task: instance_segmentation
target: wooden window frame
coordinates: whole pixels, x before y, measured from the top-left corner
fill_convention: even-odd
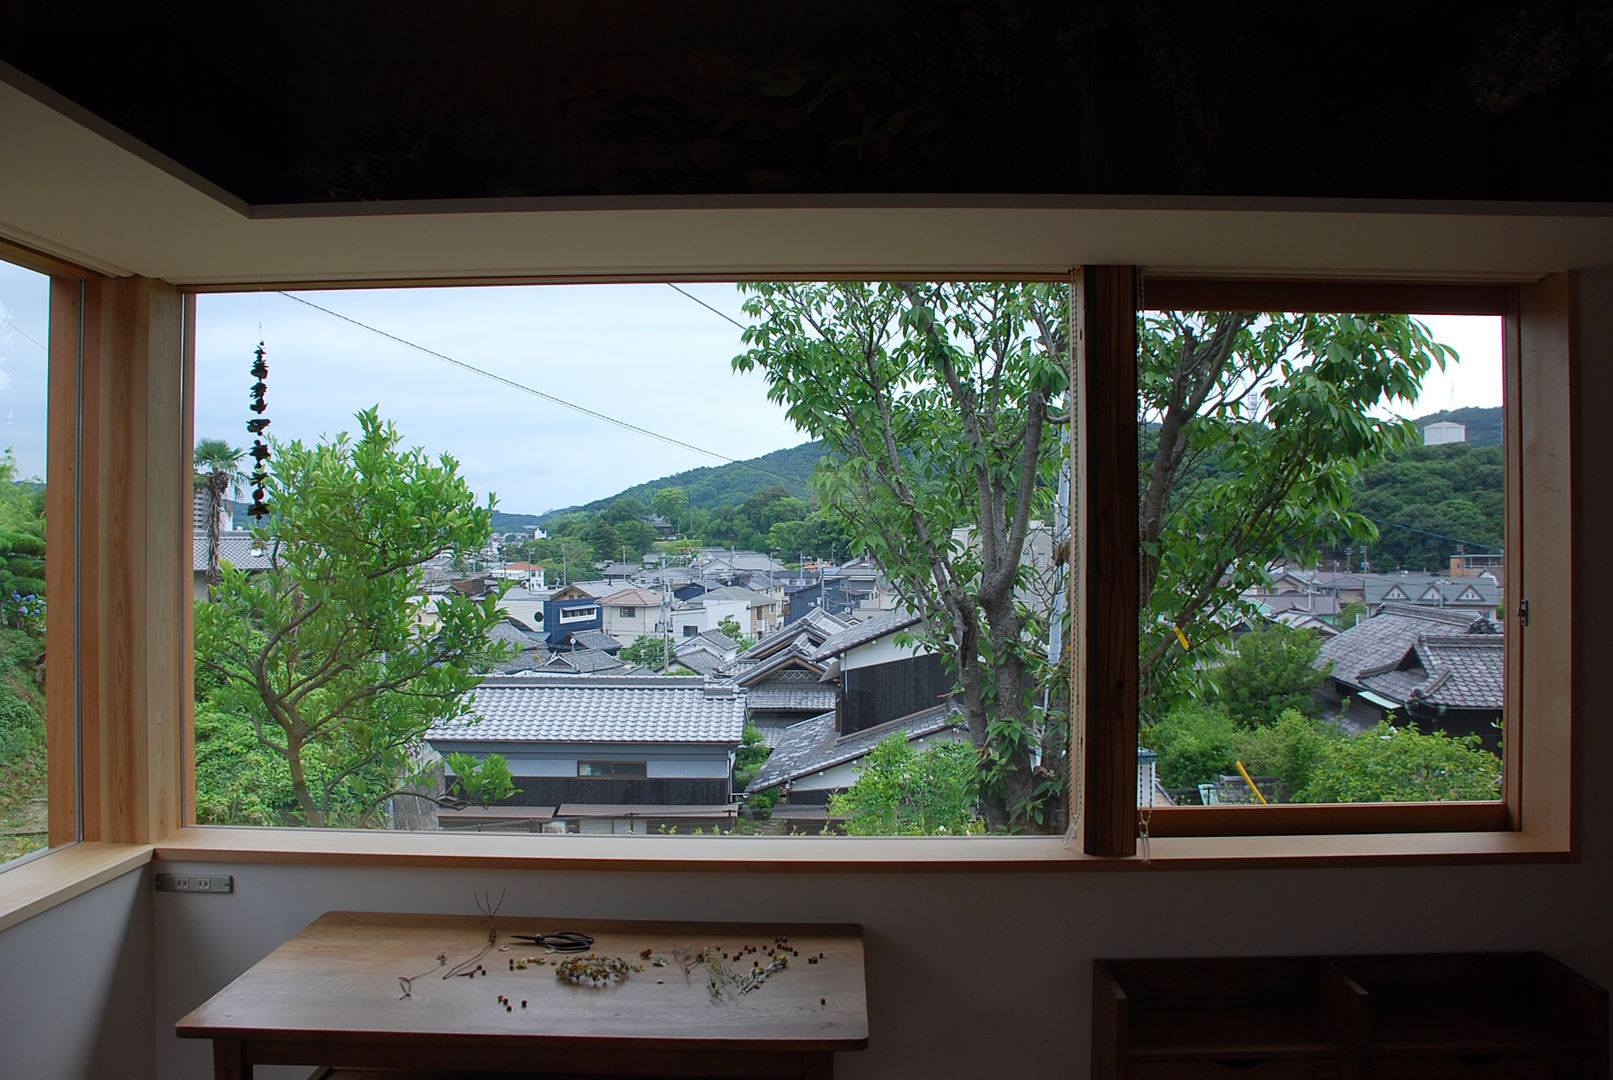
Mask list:
[[[1385,297],[1419,295],[1419,311],[1456,310],[1458,297],[1489,311],[1502,296],[1506,315],[1508,474],[1509,582],[1525,582],[1534,617],[1526,634],[1509,633],[1509,676],[1508,715],[1519,717],[1519,736],[1507,747],[1508,796],[1498,805],[1217,808],[1153,817],[1150,862],[1135,856],[1135,669],[1116,662],[1135,633],[1103,635],[1103,627],[1135,627],[1135,593],[1093,580],[1093,543],[1107,537],[1109,559],[1124,559],[1120,533],[1097,527],[1135,517],[1135,462],[1092,470],[1094,445],[1135,423],[1135,389],[1119,385],[1135,367],[1135,275],[1129,267],[1088,268],[1077,291],[1076,399],[1087,421],[1079,448],[1078,552],[1077,614],[1088,627],[1071,653],[1086,750],[1077,758],[1085,801],[1078,838],[759,838],[744,843],[694,838],[479,837],[469,846],[462,836],[195,827],[188,480],[192,467],[195,294],[149,278],[110,278],[53,264],[51,387],[53,418],[66,409],[67,371],[76,374],[82,463],[54,449],[67,428],[54,425],[50,479],[58,500],[77,483],[82,557],[75,598],[82,612],[78,637],[51,636],[49,733],[54,745],[71,737],[71,712],[60,707],[70,655],[81,669],[83,821],[52,816],[53,830],[69,822],[97,852],[95,874],[137,856],[210,861],[714,872],[1077,871],[1564,860],[1574,858],[1579,839],[1575,715],[1579,612],[1573,603],[1577,553],[1572,528],[1578,491],[1573,433],[1578,296],[1571,272],[1520,287],[1324,285],[1147,278],[1148,303],[1216,308],[1243,303],[1260,308],[1392,309]],[[48,538],[47,573],[56,589],[70,545]],[[50,879],[53,857],[23,869]],[[52,782],[51,803],[73,799]],[[71,516],[55,513],[50,528],[62,530]]]
[[[1081,573],[1075,610],[1081,634],[1072,653],[1085,748],[1079,792],[1073,792],[1086,854],[1108,857],[1135,856],[1141,816],[1134,799],[1138,739],[1137,626],[1139,595],[1135,478],[1138,469],[1134,331],[1138,310],[1366,311],[1429,314],[1495,314],[1503,319],[1503,355],[1506,497],[1506,710],[1510,734],[1504,745],[1503,796],[1492,803],[1151,807],[1146,832],[1152,837],[1312,836],[1349,834],[1534,832],[1549,845],[1576,850],[1578,774],[1575,754],[1577,613],[1573,591],[1577,556],[1572,529],[1577,488],[1573,466],[1572,385],[1575,367],[1575,281],[1566,273],[1523,287],[1152,279],[1140,290],[1130,267],[1084,268],[1075,298],[1077,346],[1071,365],[1083,435],[1075,455],[1081,482],[1071,486]],[[1532,618],[1526,630],[1519,617],[1517,599],[1529,600]],[[1080,470],[1094,460],[1108,468]]]

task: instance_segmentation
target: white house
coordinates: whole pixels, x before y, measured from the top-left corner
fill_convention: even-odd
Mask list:
[[[625,646],[630,645],[640,636],[655,636],[664,632],[661,616],[663,597],[660,592],[628,586],[604,597],[600,601],[603,612],[603,630]]]

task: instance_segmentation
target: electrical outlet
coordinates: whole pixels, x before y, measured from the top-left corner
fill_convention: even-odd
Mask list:
[[[204,893],[233,893],[233,875],[204,875],[200,876],[186,875],[158,874],[154,876],[156,891]]]

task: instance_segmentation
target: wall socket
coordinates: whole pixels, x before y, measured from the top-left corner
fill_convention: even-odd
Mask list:
[[[218,893],[233,893],[233,875],[180,875],[159,873],[155,875],[155,887],[157,891],[166,892]]]

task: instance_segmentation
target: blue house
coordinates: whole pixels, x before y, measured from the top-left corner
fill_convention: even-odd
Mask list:
[[[543,631],[551,649],[558,648],[567,642],[573,633],[584,630],[601,630],[603,623],[603,609],[598,599],[573,584],[551,595],[544,603]]]

